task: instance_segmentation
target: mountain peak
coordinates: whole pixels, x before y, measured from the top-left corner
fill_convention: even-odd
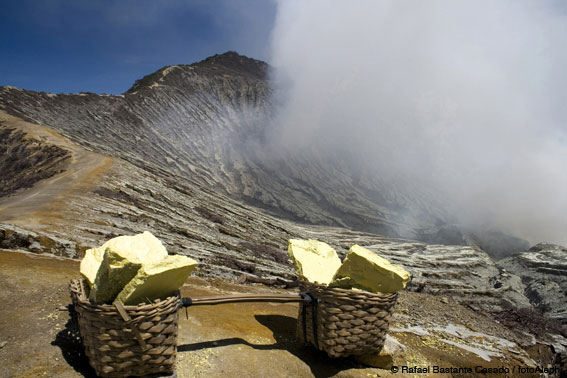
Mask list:
[[[198,63],[191,65],[192,66],[212,66],[221,67],[241,74],[250,75],[260,79],[264,79],[266,75],[268,66],[265,62],[241,55],[234,51],[229,51],[225,53],[212,56]]]
[[[158,84],[163,81],[164,77],[176,68],[184,70],[191,70],[197,74],[206,76],[225,75],[231,75],[246,76],[254,79],[258,79],[262,80],[266,79],[268,68],[267,63],[241,55],[234,51],[229,51],[222,54],[217,54],[195,63],[188,65],[181,65],[165,66],[150,74],[136,81],[132,87],[126,92],[133,93],[143,88]]]

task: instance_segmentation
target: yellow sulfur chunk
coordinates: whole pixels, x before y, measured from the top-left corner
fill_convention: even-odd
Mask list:
[[[313,283],[328,284],[330,283],[335,273],[341,264],[341,262],[335,250],[325,243],[314,240],[308,240],[290,239],[289,242],[288,252],[294,262],[296,273],[299,277]]]
[[[154,235],[147,231],[133,236],[120,236],[109,240],[99,247],[86,250],[85,255],[80,264],[80,272],[87,280],[91,288],[95,281],[98,270],[102,262],[104,253],[108,247],[114,250],[135,250],[140,259],[145,259],[147,255],[150,261],[156,261],[167,256],[167,252],[165,248],[159,240]]]
[[[372,292],[393,293],[402,290],[406,285],[410,278],[410,274],[400,266],[393,264],[369,250],[357,245],[352,246],[343,263],[336,273],[330,285],[331,287],[352,288],[358,288]]]
[[[85,255],[81,261],[80,266],[80,271],[82,275],[86,278],[90,287],[92,287],[96,278],[97,272],[103,259],[104,252],[106,248],[106,242],[103,246],[96,248],[89,249],[85,251]]]
[[[156,299],[164,299],[169,296],[174,295],[197,265],[197,261],[185,256],[174,255],[166,257],[164,260],[150,264],[145,264],[139,269],[137,273],[118,295],[115,300],[122,302],[127,305],[136,305],[142,303],[150,303]]]
[[[123,288],[136,274],[142,264],[150,264],[162,260],[167,256],[167,252],[159,240],[147,231],[143,233],[133,236],[122,236],[109,240],[102,246],[88,255],[89,259],[85,261],[84,267],[81,263],[81,272],[88,280],[92,279],[92,272],[97,271],[96,276],[92,285],[89,299],[95,303],[105,303],[113,301],[117,295]],[[100,250],[103,250],[102,257],[102,261],[98,262],[100,255]]]

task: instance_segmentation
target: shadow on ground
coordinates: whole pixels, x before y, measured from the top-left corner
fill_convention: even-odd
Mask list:
[[[51,344],[60,348],[63,356],[67,363],[77,372],[87,378],[96,378],[97,376],[94,370],[89,363],[88,358],[85,354],[78,326],[77,315],[72,304],[68,306],[69,319],[66,324],[64,329],[58,332],[55,339]]]
[[[309,345],[304,344],[298,341],[295,336],[297,323],[296,319],[292,317],[280,315],[255,315],[256,320],[261,324],[271,330],[276,341],[274,344],[253,344],[241,338],[229,338],[191,344],[178,345],[177,352],[195,351],[204,349],[215,348],[233,345],[245,345],[258,350],[286,350],[304,362],[310,368],[313,375],[318,378],[325,378],[333,376],[343,370],[359,367],[352,359],[346,358],[331,358],[325,353],[317,350]]]
[[[333,359],[309,345],[304,344],[298,341],[295,336],[297,321],[294,317],[279,315],[255,315],[255,319],[261,324],[271,330],[276,341],[272,344],[253,344],[241,338],[229,338],[189,344],[180,345],[176,348],[179,353],[235,345],[245,345],[258,350],[286,350],[304,362],[310,368],[313,375],[318,378],[325,378],[335,376],[338,372],[359,366],[352,359],[344,358]],[[64,329],[58,332],[55,339],[51,344],[60,348],[63,356],[67,363],[78,373],[87,378],[96,378],[97,376],[94,370],[89,363],[80,336],[77,319],[77,315],[72,305],[68,305],[69,318]]]

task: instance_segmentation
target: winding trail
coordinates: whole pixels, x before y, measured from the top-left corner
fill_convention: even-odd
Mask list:
[[[9,223],[27,228],[42,229],[53,223],[49,220],[55,218],[61,220],[69,196],[73,194],[84,194],[90,191],[95,185],[97,178],[104,172],[111,168],[114,159],[110,157],[89,151],[75,144],[57,132],[47,127],[27,122],[21,119],[0,111],[0,123],[2,127],[16,129],[25,133],[28,138],[35,139],[47,144],[55,145],[71,152],[71,158],[66,162],[64,167],[65,171],[37,183],[31,188],[21,190],[10,196],[0,199],[0,223]]]

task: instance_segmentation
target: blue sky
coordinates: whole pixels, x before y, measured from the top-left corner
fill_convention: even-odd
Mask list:
[[[77,93],[83,91],[99,93],[118,94],[127,90],[135,80],[164,66],[176,64],[189,64],[215,54],[232,50],[253,58],[267,60],[269,55],[270,36],[277,6],[271,0],[218,1],[146,0],[0,0],[0,32],[2,36],[0,51],[0,85],[8,85],[31,90],[58,93]]]

